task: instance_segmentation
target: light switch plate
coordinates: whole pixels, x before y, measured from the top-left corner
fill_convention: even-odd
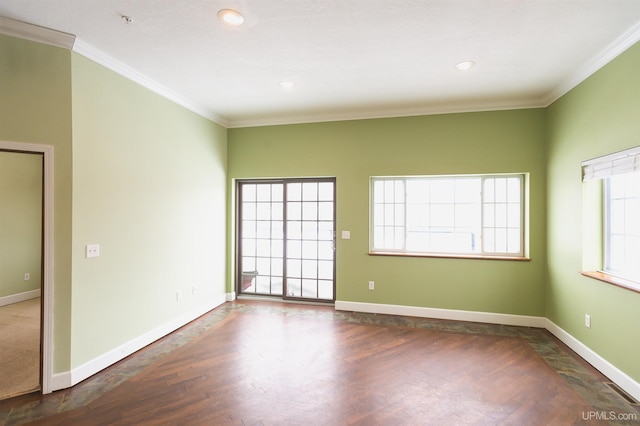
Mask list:
[[[343,229],[342,234],[342,238],[343,240],[350,239],[350,231],[344,231]]]

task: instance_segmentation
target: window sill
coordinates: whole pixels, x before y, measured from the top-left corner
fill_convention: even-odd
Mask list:
[[[610,284],[630,290],[636,292],[640,293],[640,283],[611,275],[604,272],[598,271],[583,271],[580,273],[584,276],[599,280]]]
[[[367,253],[371,256],[385,256],[408,257],[433,258],[458,259],[488,260],[515,261],[530,261],[530,257],[516,256],[490,256],[476,255],[454,254],[441,254],[411,253],[389,252],[383,252],[378,251]]]

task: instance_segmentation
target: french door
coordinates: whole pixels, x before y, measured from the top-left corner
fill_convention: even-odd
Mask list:
[[[305,300],[333,302],[335,298],[335,178],[316,178],[312,179],[244,180],[237,182],[237,292],[241,295],[256,295]]]

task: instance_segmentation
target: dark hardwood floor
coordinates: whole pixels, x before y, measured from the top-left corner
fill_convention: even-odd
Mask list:
[[[247,301],[226,304],[181,329],[71,389],[47,395],[30,395],[0,402],[0,424],[69,425],[411,425],[542,425],[609,424],[615,412],[615,424],[640,424],[639,408],[627,403],[604,384],[607,379],[577,357],[545,331],[537,329],[377,315],[336,312],[330,307]]]

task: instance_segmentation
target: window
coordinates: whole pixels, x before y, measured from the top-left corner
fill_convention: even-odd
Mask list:
[[[371,253],[385,253],[466,256],[524,257],[524,174],[507,175],[480,175],[395,177],[372,177]]]
[[[593,182],[600,186],[602,195],[599,208],[604,212],[601,218],[602,240],[600,272],[606,274],[605,281],[611,281],[617,284],[617,279],[634,283],[629,287],[640,287],[640,146],[628,150],[587,161],[583,163],[583,180],[593,186]]]

